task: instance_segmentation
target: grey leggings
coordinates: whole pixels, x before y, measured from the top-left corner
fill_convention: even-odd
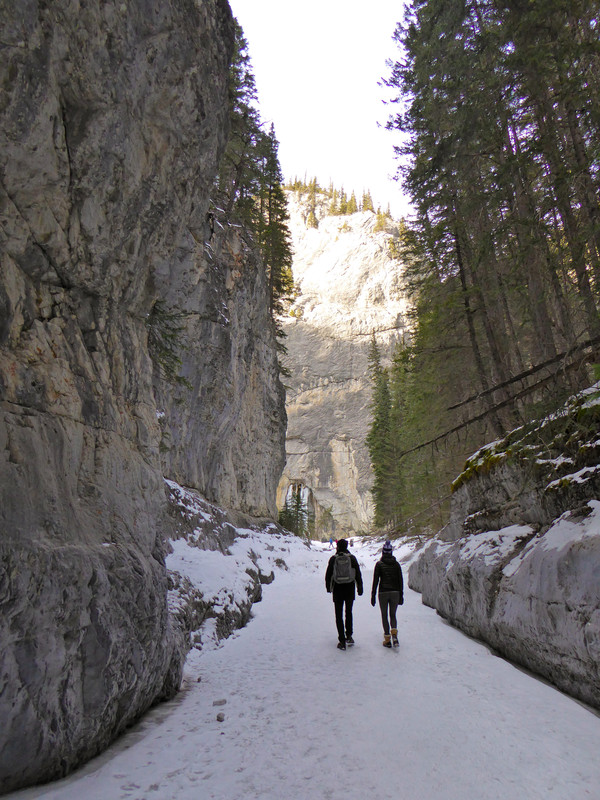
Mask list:
[[[399,604],[400,594],[398,591],[379,592],[379,604],[380,608],[384,633],[386,635],[390,635],[390,624],[392,629],[397,629],[396,611]],[[389,622],[388,619],[388,609],[389,611]]]

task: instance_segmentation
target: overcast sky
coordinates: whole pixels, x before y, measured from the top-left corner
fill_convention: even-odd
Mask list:
[[[387,74],[386,59],[397,59],[398,52],[392,38],[396,23],[402,19],[403,0],[304,0],[300,3],[281,0],[230,0],[230,5],[246,36],[257,84],[262,119],[274,123],[280,144],[279,157],[285,177],[317,177],[320,184],[327,187],[331,178],[336,187],[356,191],[358,201],[363,189],[370,189],[375,203],[385,208],[389,202],[394,217],[408,213],[400,184],[392,179],[397,167],[392,147],[399,142],[398,135],[384,128],[390,109],[383,101],[390,98],[390,90],[377,84]]]

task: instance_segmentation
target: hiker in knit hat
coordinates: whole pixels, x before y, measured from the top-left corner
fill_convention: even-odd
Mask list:
[[[355,586],[359,596],[363,594],[363,585],[361,572],[357,559],[348,549],[348,542],[344,539],[339,539],[337,543],[337,553],[329,559],[325,579],[327,593],[332,591],[335,610],[336,627],[338,634],[338,649],[343,650],[354,644],[353,633],[353,619],[352,608],[355,597]]]
[[[371,604],[375,607],[377,589],[379,585],[378,596],[384,634],[383,647],[398,646],[396,611],[398,606],[403,604],[403,579],[401,567],[393,555],[393,548],[391,543],[388,539],[383,545],[381,558],[375,565],[371,595]]]

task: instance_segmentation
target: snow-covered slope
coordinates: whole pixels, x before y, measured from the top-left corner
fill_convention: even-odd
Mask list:
[[[156,709],[104,754],[66,780],[7,796],[7,800],[176,800],[285,800],[371,798],[375,800],[505,800],[509,797],[530,800],[597,800],[600,783],[600,718],[580,704],[497,657],[486,648],[447,625],[410,590],[399,612],[400,646],[396,652],[382,648],[379,611],[370,607],[368,596],[377,549],[374,545],[353,546],[362,568],[367,591],[355,604],[355,647],[343,652],[337,650],[332,602],[323,585],[329,550],[318,545],[310,549],[294,537],[257,538],[244,540],[259,560],[286,560],[256,608],[250,625],[219,645],[192,652],[185,671],[185,692]],[[222,555],[222,568],[227,572],[240,554]],[[190,552],[201,561],[203,552],[190,547]]]
[[[392,257],[389,246],[398,228],[391,220],[381,230],[377,230],[377,216],[369,211],[346,216],[327,216],[328,201],[323,196],[317,203],[318,228],[307,227],[308,196],[290,192],[288,197],[294,253],[293,271],[299,294],[284,325],[288,353],[286,364],[290,370],[287,395],[288,431],[286,445],[287,462],[279,488],[277,504],[281,507],[288,485],[299,482],[310,489],[318,524],[332,519],[337,527],[333,532],[368,530],[372,519],[373,507],[371,494],[372,476],[365,440],[370,422],[371,385],[368,372],[368,355],[373,333],[386,360],[394,344],[405,335],[407,302],[403,292],[402,265]]]

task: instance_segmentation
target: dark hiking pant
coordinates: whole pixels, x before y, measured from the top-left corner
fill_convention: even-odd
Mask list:
[[[344,643],[346,638],[352,636],[353,630],[353,622],[352,609],[354,597],[334,596],[334,600],[336,624],[339,641]],[[345,607],[345,616],[344,613],[344,605]]]
[[[396,613],[400,598],[400,593],[396,591],[379,592],[379,605],[381,611],[382,623],[385,636],[390,634],[390,628],[397,629]],[[388,619],[389,612],[389,621]]]

